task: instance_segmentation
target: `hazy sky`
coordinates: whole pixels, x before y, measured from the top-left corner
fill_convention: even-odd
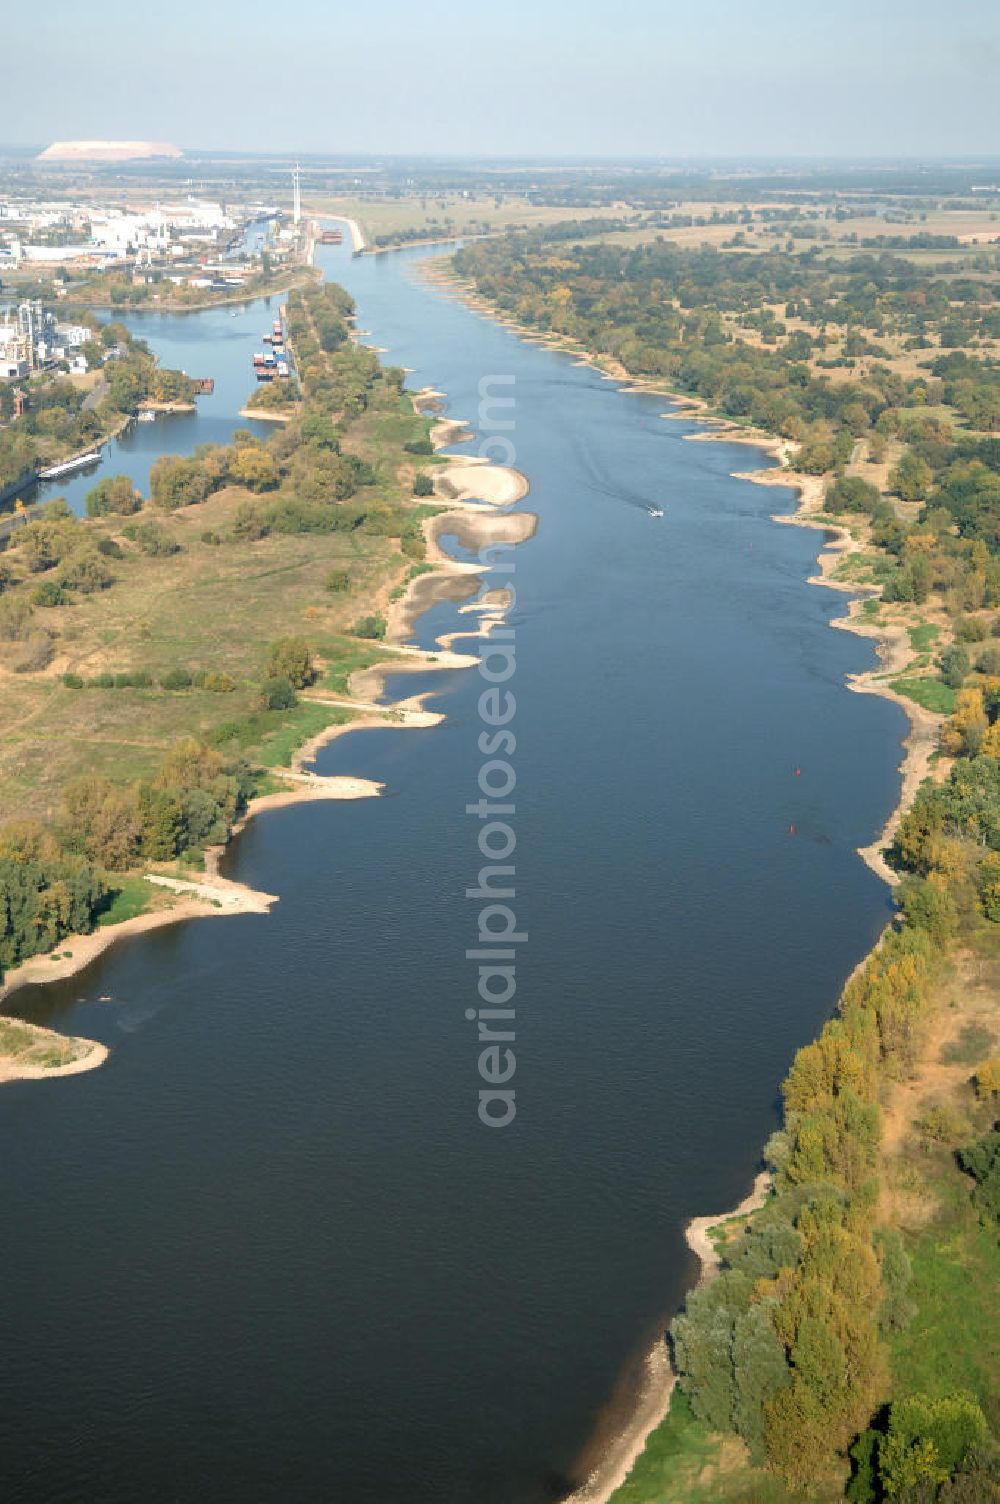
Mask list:
[[[171,0],[151,6],[118,0],[47,0],[46,5],[10,4],[4,21],[4,108],[0,139],[26,144],[60,138],[117,137],[172,140],[180,146],[228,149],[516,155],[1000,154],[1000,6],[993,0],[606,0],[496,0],[489,4],[448,0]]]

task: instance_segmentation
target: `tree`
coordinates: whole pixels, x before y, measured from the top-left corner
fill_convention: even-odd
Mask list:
[[[906,450],[890,474],[889,480],[892,488],[906,501],[921,501],[927,498],[933,478],[933,474],[928,464],[911,450]]]
[[[881,500],[881,495],[877,487],[859,477],[840,476],[826,485],[825,502],[827,510],[833,512],[853,512],[872,513]]]
[[[296,689],[300,689],[314,682],[316,674],[309,645],[304,638],[286,637],[273,642],[267,650],[265,671],[267,679],[284,678]]]
[[[300,428],[303,443],[336,454],[340,454],[340,438],[331,418],[325,415],[312,413],[303,418]]]
[[[733,1407],[733,1422],[736,1430],[747,1444],[754,1458],[761,1458],[764,1452],[766,1436],[765,1405],[779,1390],[792,1381],[784,1349],[774,1330],[769,1311],[763,1303],[750,1306],[746,1313],[735,1320],[732,1343],[732,1359],[736,1390]]]
[[[61,854],[49,835],[25,821],[0,829],[0,973],[27,957],[47,951],[68,935],[91,929],[105,894],[106,884],[90,863],[80,856]]]
[[[973,1200],[985,1226],[995,1224],[1000,1216],[1000,1130],[993,1128],[981,1138],[957,1152],[959,1166],[977,1182]]]
[[[981,1408],[972,1396],[961,1392],[936,1399],[918,1393],[892,1403],[887,1434],[879,1449],[879,1471],[884,1492],[889,1499],[909,1500],[921,1497],[928,1488],[934,1489],[956,1471],[970,1449],[987,1441],[988,1431]]]
[[[952,688],[957,690],[961,687],[970,669],[970,662],[968,652],[960,645],[954,644],[944,650],[940,658],[941,679]]]
[[[298,701],[293,685],[287,676],[277,675],[266,678],[261,684],[258,699],[259,708],[266,710],[286,710],[294,708]]]
[[[86,500],[87,515],[93,517],[113,513],[117,515],[132,515],[141,508],[141,500],[131,480],[126,475],[118,475],[101,481],[87,493]]]
[[[263,445],[246,445],[238,446],[229,465],[230,475],[235,483],[254,491],[261,491],[274,488],[278,484],[279,474],[274,457]]]
[[[714,1429],[728,1431],[733,1429],[737,1396],[732,1354],[735,1313],[749,1298],[745,1283],[727,1271],[707,1287],[697,1290],[689,1297],[685,1310],[671,1324],[671,1338],[681,1386],[689,1397],[693,1413]]]
[[[161,456],[153,465],[150,476],[151,497],[155,505],[171,510],[203,501],[210,492],[211,481],[197,458],[187,459],[175,456]]]

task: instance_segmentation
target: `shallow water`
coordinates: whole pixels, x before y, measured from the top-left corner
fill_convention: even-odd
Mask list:
[[[121,944],[78,979],[18,997],[21,1012],[111,1043],[109,1064],[87,1076],[0,1092],[4,1276],[0,1289],[0,1485],[10,1501],[319,1501],[355,1504],[541,1504],[565,1485],[621,1370],[676,1308],[692,1272],[681,1229],[691,1215],[729,1207],[745,1193],[775,1118],[777,1086],[796,1047],[814,1035],[887,915],[887,893],[854,852],[880,828],[898,792],[900,709],[844,690],[844,674],[871,665],[871,646],[826,625],[841,598],[806,585],[820,536],[769,521],[793,496],[730,478],[763,462],[749,449],[684,441],[691,425],[662,421],[663,399],[622,395],[591,371],[515,338],[415,280],[421,252],[357,260],[331,249],[322,261],[357,297],[361,324],[413,377],[449,393],[448,412],[476,423],[481,376],[515,375],[517,464],[530,477],[538,534],[516,550],[516,912],[529,937],[518,960],[517,1121],[502,1132],[477,1122],[474,964],[478,822],[463,811],[478,795],[478,673],[398,675],[389,693],[434,688],[448,721],[431,731],[369,730],[340,738],[320,755],[318,768],[384,778],[386,798],[266,813],[233,844],[228,870],[282,897],[272,914],[193,923]],[[469,618],[438,607],[414,631],[450,631]]]

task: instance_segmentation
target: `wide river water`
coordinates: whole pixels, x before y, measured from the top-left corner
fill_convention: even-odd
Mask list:
[[[388,684],[390,694],[432,684],[448,719],[439,729],[361,731],[331,744],[317,766],[384,779],[386,798],[270,812],[233,843],[228,871],[282,897],[270,915],[192,922],[117,946],[76,980],[16,997],[18,1012],[110,1043],[109,1063],[87,1076],[0,1090],[0,1493],[6,1504],[155,1504],[204,1498],[216,1504],[543,1504],[565,1490],[619,1380],[677,1308],[694,1270],[681,1231],[691,1215],[725,1209],[746,1193],[777,1112],[777,1086],[797,1046],[814,1036],[888,914],[888,893],[857,857],[895,802],[903,715],[894,705],[846,691],[845,674],[872,665],[871,646],[828,625],[842,598],[809,585],[820,535],[770,521],[794,496],[730,477],[766,462],[751,448],[685,441],[692,425],[662,419],[663,399],[630,395],[565,357],[520,341],[419,280],[420,251],[370,258],[323,250],[324,267],[357,297],[360,325],[423,385],[446,391],[448,413],[476,422],[482,377],[513,377],[516,461],[529,478],[538,534],[516,550],[516,916],[529,937],[518,962],[517,1121],[501,1132],[478,1123],[474,967],[477,853],[478,672],[449,672]],[[249,384],[249,349],[270,313],[257,304],[240,322],[221,314],[133,322],[168,361]],[[214,433],[199,419],[145,430],[183,453]],[[469,620],[440,605],[417,625],[417,641]]]

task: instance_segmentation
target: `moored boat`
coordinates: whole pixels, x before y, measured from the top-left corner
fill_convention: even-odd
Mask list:
[[[38,472],[38,478],[42,480],[56,479],[77,470],[98,462],[101,458],[100,451],[95,450]]]

